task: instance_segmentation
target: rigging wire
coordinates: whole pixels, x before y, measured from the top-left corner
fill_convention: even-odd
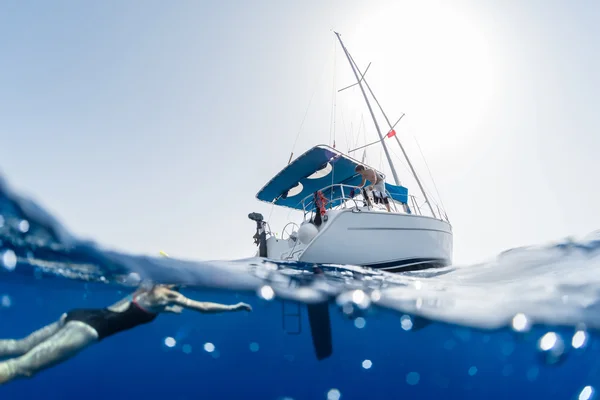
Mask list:
[[[335,148],[335,132],[336,110],[337,99],[336,84],[336,61],[337,47],[335,42],[335,38],[333,38],[333,45],[334,49],[333,54],[333,68],[332,91],[332,102],[333,104],[331,113],[330,128],[330,145],[332,144],[333,148]]]
[[[413,137],[415,141],[427,168],[431,179],[435,189],[443,211],[446,213],[446,210],[434,179],[430,169],[426,160],[423,153],[419,143],[416,137],[412,134],[410,135],[413,136]]]
[[[288,161],[288,165],[292,160],[294,151],[305,121],[313,99],[316,92],[319,87],[324,75],[325,75],[326,68],[330,60],[331,59],[327,59],[324,64],[322,72],[315,86],[311,96],[306,110],[304,116],[302,120],[291,151],[290,157]]]

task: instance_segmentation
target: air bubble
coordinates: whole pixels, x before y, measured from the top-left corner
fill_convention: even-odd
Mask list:
[[[270,286],[266,285],[260,288],[260,295],[263,299],[268,300],[268,301],[273,299],[275,294],[273,289]]]
[[[594,388],[591,386],[587,386],[583,388],[584,389],[580,392],[579,399],[580,400],[590,400],[594,394]]]
[[[359,290],[355,290],[352,294],[352,299],[353,303],[357,305],[360,309],[365,309],[369,307],[371,302],[370,297],[366,295],[364,291],[357,289]]]
[[[406,375],[406,382],[410,385],[417,385],[420,379],[420,377],[419,373],[415,372],[411,372]]]
[[[335,389],[330,389],[327,394],[327,400],[338,400],[341,398],[341,394],[339,390],[334,388]]]
[[[543,361],[547,364],[556,364],[563,360],[562,359],[564,355],[565,348],[564,343],[561,337],[557,334],[553,332],[549,332],[539,339],[538,343],[538,347],[542,354]]]
[[[423,304],[423,299],[421,298],[417,298],[416,303],[415,301],[415,305],[416,309],[421,309],[421,308]]]
[[[12,271],[16,268],[17,260],[16,254],[15,254],[13,250],[8,249],[3,253],[1,261],[4,268],[10,271]]]
[[[530,329],[531,324],[528,318],[522,313],[518,313],[513,317],[512,322],[512,329],[518,332],[524,332]]]
[[[401,318],[401,326],[403,330],[408,331],[412,329],[413,325],[413,323],[411,317],[408,315],[403,315]]]
[[[136,272],[131,272],[125,279],[125,284],[130,285],[137,285],[141,282],[141,278],[139,274]]]
[[[469,368],[468,373],[471,377],[472,376],[476,375],[478,370],[476,366],[473,366]]]
[[[352,304],[351,303],[347,303],[343,305],[342,309],[344,314],[348,316],[352,315],[354,312],[354,308]]]
[[[372,366],[372,361],[367,359],[362,362],[362,367],[365,369],[370,369]]]
[[[557,334],[553,332],[549,332],[543,336],[539,341],[539,348],[544,351],[546,351],[552,349],[556,344],[558,340],[558,335],[555,335]]]
[[[585,332],[586,331],[578,330],[574,335],[572,339],[572,347],[578,349],[584,347],[587,342],[587,336]]]
[[[21,220],[18,227],[21,232],[24,233],[28,232],[30,227],[29,222],[26,220]]]
[[[186,344],[182,346],[182,349],[183,353],[188,354],[190,354],[192,351],[192,346],[188,344]]]
[[[164,342],[166,346],[171,348],[175,346],[176,345],[176,341],[175,339],[171,337],[166,337],[168,338],[165,338]]]
[[[359,329],[361,329],[365,327],[366,323],[365,319],[361,317],[358,317],[354,322],[355,327]]]
[[[371,294],[371,300],[374,302],[378,302],[381,298],[381,292],[378,290],[374,290]]]
[[[12,303],[12,301],[9,295],[3,295],[1,298],[1,299],[0,303],[2,307],[7,308],[11,307]]]
[[[259,350],[259,344],[255,342],[252,342],[249,347],[250,349],[250,351],[254,352],[258,352]]]
[[[214,352],[215,348],[214,344],[208,342],[204,344],[204,350],[210,353]]]

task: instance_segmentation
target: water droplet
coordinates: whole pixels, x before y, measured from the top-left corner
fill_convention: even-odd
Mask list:
[[[17,260],[16,254],[15,254],[13,250],[8,249],[3,253],[2,258],[2,264],[4,268],[10,271],[12,271],[16,268]]]
[[[530,329],[531,324],[528,318],[522,313],[518,313],[513,317],[512,322],[512,329],[518,332],[524,332]]]
[[[587,386],[583,388],[584,389],[580,392],[579,399],[580,400],[587,400],[591,399],[594,394],[594,388],[591,386]]]
[[[476,366],[473,366],[469,368],[468,373],[471,377],[472,376],[476,375],[478,370]]]
[[[410,385],[417,385],[420,379],[420,377],[419,373],[415,372],[411,372],[406,375],[406,382]]]
[[[367,359],[362,362],[362,367],[365,369],[370,369],[372,366],[372,361]]]
[[[215,348],[214,344],[208,342],[204,344],[204,350],[210,353],[213,352],[214,352]]]
[[[273,299],[275,294],[273,289],[270,286],[266,285],[260,288],[260,295],[263,299],[267,300],[271,300]]]
[[[175,339],[171,337],[166,337],[168,338],[165,338],[164,342],[166,346],[171,348],[175,346],[176,345],[176,341]]]
[[[365,319],[361,317],[358,317],[354,322],[355,327],[356,327],[359,329],[361,329],[365,327],[366,323]]]
[[[410,316],[408,315],[403,315],[401,318],[401,326],[403,330],[408,331],[412,329],[413,325],[413,323]]]
[[[330,400],[338,400],[341,398],[341,394],[339,390],[334,388],[335,389],[330,389],[327,394],[327,399]]]
[[[182,346],[182,349],[183,353],[188,354],[190,354],[192,351],[192,346],[188,344],[186,344]]]
[[[572,347],[578,349],[584,346],[587,342],[587,336],[585,332],[586,331],[578,330],[574,335],[572,339]]]
[[[18,227],[21,232],[24,233],[28,232],[28,231],[30,227],[29,222],[26,220],[21,220]]]
[[[252,342],[249,347],[252,352],[256,352],[259,351],[259,344],[255,342]]]
[[[12,305],[12,301],[9,295],[4,295],[1,297],[1,301],[0,303],[2,306],[3,307],[8,308]]]

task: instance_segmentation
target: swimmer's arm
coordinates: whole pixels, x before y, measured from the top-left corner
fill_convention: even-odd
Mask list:
[[[108,307],[110,309],[117,309],[121,306],[127,303],[129,303],[137,296],[143,292],[147,291],[147,289],[142,288],[138,288],[135,292],[120,300]]]
[[[362,188],[366,182],[366,180],[367,180],[365,176],[362,176],[362,180],[359,186],[357,187]]]
[[[179,295],[173,303],[177,305],[185,308],[203,313],[216,313],[225,312],[240,311],[244,310],[249,311],[253,311],[250,305],[244,303],[240,303],[233,305],[226,305],[217,303],[207,302],[201,302],[189,299],[182,295]]]

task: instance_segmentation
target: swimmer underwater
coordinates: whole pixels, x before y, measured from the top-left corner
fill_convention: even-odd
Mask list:
[[[161,313],[169,312],[179,314],[185,308],[203,313],[214,313],[244,311],[252,311],[251,306],[245,303],[230,305],[190,300],[175,290],[176,286],[158,284],[148,288],[142,288],[111,306],[101,309],[74,309],[62,315],[59,320],[38,330],[21,340],[0,340],[0,358],[16,357],[0,363],[0,386],[18,378],[30,378],[41,371],[61,363],[71,358],[89,346],[117,333],[151,322]]]

